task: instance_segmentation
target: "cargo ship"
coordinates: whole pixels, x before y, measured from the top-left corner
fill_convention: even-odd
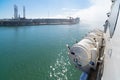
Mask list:
[[[58,18],[46,18],[32,19],[27,19],[25,15],[25,8],[23,5],[23,17],[20,17],[20,14],[18,17],[18,9],[16,5],[14,5],[14,18],[10,19],[0,19],[0,26],[25,26],[40,25],[68,25],[75,24],[79,23],[80,19],[81,18],[76,17],[78,18],[72,18],[72,17],[60,19]]]

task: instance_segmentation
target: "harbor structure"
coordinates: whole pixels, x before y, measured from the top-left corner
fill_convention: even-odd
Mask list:
[[[14,5],[14,19],[17,19],[18,17],[18,9],[17,5]]]
[[[23,17],[25,20],[25,6],[23,6]]]
[[[24,5],[23,8],[23,14],[22,18],[18,12],[18,8],[17,5],[14,5],[14,18],[12,19],[0,19],[0,26],[25,26],[40,25],[68,25],[75,24],[79,23],[80,19],[78,17],[76,18],[72,18],[72,17],[60,19],[58,18],[45,18],[31,19],[27,19],[26,16],[26,10]]]

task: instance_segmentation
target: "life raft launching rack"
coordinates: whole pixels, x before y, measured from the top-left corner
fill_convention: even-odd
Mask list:
[[[71,47],[70,48],[67,44],[68,50],[68,55],[71,61],[75,66],[77,68],[83,72],[80,78],[80,80],[101,80],[101,77],[103,73],[104,63],[104,53],[105,43],[104,32],[100,30],[97,29],[92,31],[88,34],[86,34],[88,35],[83,38],[85,39],[83,39],[79,42],[78,42]]]

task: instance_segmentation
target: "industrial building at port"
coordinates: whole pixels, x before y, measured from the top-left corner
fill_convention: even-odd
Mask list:
[[[17,5],[14,5],[14,17],[11,19],[0,19],[0,26],[25,26],[40,25],[66,25],[75,24],[79,23],[79,18],[75,18],[69,17],[69,19],[65,18],[67,19],[54,19],[50,18],[38,19],[27,19],[26,16],[25,12],[26,12],[25,6],[23,6],[23,17],[20,17],[19,13],[18,15],[18,9]]]
[[[20,13],[18,16],[18,9],[17,5],[14,5],[14,19],[20,19]],[[23,6],[23,19],[25,19],[25,6]]]

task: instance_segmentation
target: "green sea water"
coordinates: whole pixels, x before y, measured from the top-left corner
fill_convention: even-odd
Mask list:
[[[76,69],[70,62],[68,57],[67,52],[66,44],[67,44],[71,45],[75,43],[76,40],[81,40],[89,30],[89,28],[85,26],[78,24],[76,25],[47,25],[35,26],[31,26],[7,27],[4,26],[0,27],[0,80],[79,80],[81,72]]]

